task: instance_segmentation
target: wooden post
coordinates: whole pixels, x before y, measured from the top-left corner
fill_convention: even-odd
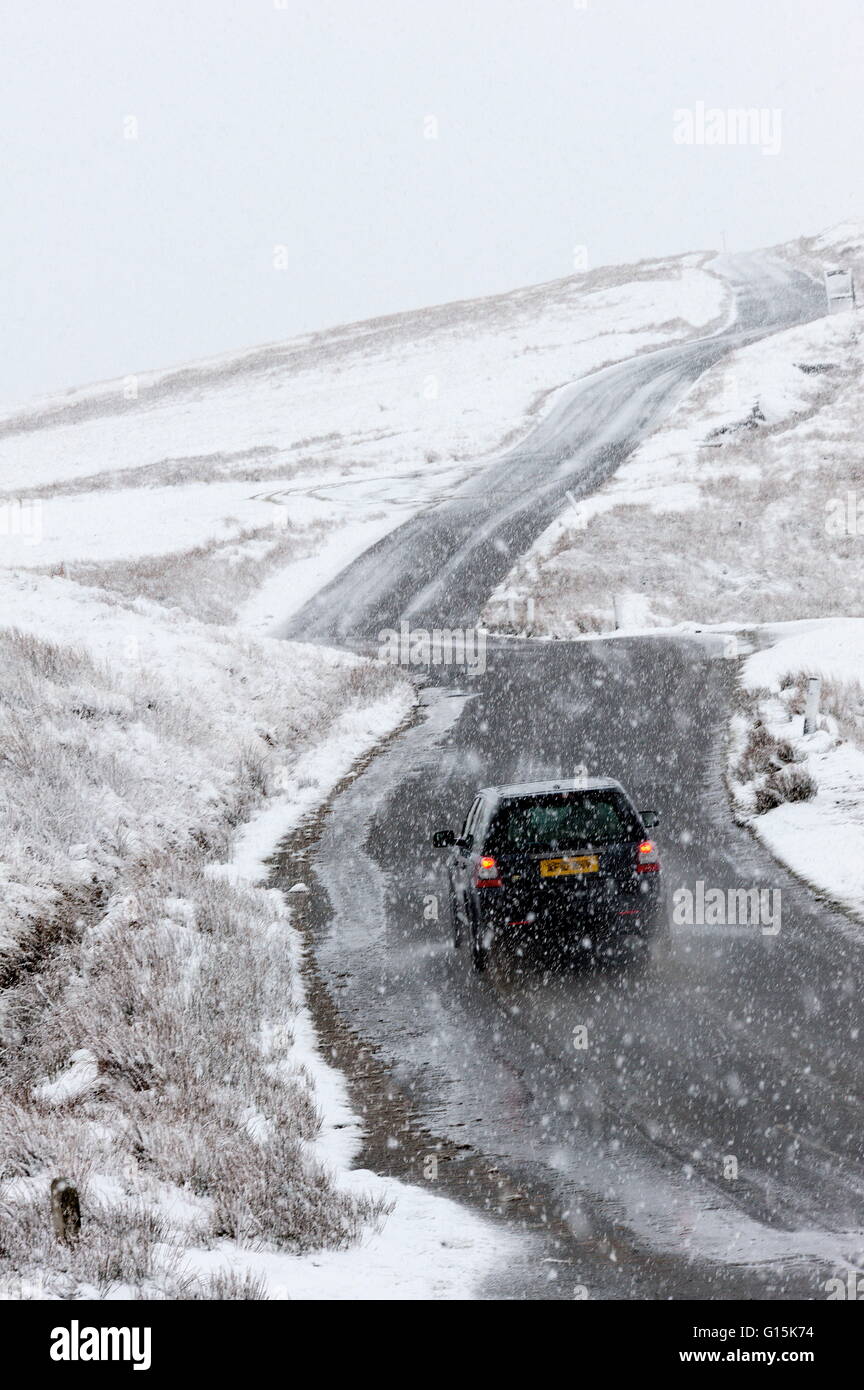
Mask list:
[[[68,1246],[73,1246],[78,1240],[80,1233],[80,1206],[77,1188],[65,1178],[55,1178],[51,1184],[51,1203],[53,1228],[58,1240]]]

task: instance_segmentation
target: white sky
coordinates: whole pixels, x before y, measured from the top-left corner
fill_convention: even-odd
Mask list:
[[[0,36],[0,320],[1,402],[275,339],[343,321],[516,287],[571,273],[574,246],[586,245],[589,266],[703,247],[766,245],[864,214],[860,189],[864,28],[863,0],[586,0],[453,0],[45,0],[8,2]],[[708,106],[781,109],[783,146],[775,158],[754,147],[683,147],[672,142],[673,109]],[[274,269],[274,246],[288,247],[287,269]],[[128,115],[138,119],[138,140],[123,138]],[[424,120],[437,117],[438,139],[424,139]]]

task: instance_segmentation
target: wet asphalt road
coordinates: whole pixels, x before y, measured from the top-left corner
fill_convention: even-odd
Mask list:
[[[413,1112],[430,1131],[463,1148],[461,1192],[471,1199],[471,1175],[479,1163],[505,1174],[501,1207],[517,1225],[531,1199],[532,1255],[490,1278],[488,1296],[571,1298],[579,1285],[593,1298],[824,1298],[824,1281],[850,1263],[864,1264],[864,1040],[859,1033],[864,957],[846,920],[781,869],[731,817],[722,781],[723,745],[736,669],[708,639],[619,639],[573,643],[491,641],[483,675],[437,669],[420,719],[396,740],[336,799],[312,858],[312,919],[319,969],[349,1026],[377,1045]],[[640,806],[661,813],[660,845],[667,886],[780,889],[783,916],[776,936],[754,927],[673,927],[669,948],[632,968],[558,968],[508,955],[482,978],[450,943],[442,856],[429,848],[432,829],[460,822],[477,785],[567,775],[580,764],[622,780]],[[448,627],[472,620],[529,535],[529,498],[512,487],[493,525],[474,547],[461,515],[475,512],[471,497],[416,519],[365,556],[286,627],[286,635],[366,645],[378,627],[428,617]],[[667,408],[716,341],[648,356],[613,370],[589,404],[579,387],[551,427],[571,433],[551,464],[550,435],[541,435],[534,463],[509,457],[499,467],[539,491],[533,534],[559,504],[558,487],[589,486],[605,469],[597,450],[621,453]],[[783,313],[808,318],[815,303],[807,285],[781,280]],[[569,1237],[545,1247],[537,1211]],[[755,314],[758,298],[750,283],[744,297]]]

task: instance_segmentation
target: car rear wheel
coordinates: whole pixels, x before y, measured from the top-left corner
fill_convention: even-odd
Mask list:
[[[456,896],[451,887],[449,895],[449,904],[454,948],[458,949],[461,945],[462,939],[462,921],[458,902]]]
[[[475,972],[480,973],[486,970],[489,960],[491,943],[486,939],[486,935],[476,917],[472,917],[471,928],[472,965]]]

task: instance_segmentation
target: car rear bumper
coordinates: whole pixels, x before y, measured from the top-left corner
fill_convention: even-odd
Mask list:
[[[662,909],[662,891],[658,875],[635,892],[618,894],[611,902],[604,898],[587,898],[583,901],[566,900],[559,903],[538,903],[528,910],[503,895],[493,897],[495,889],[479,894],[478,915],[482,928],[500,938],[544,940],[576,946],[584,942],[586,950],[596,942],[635,936],[649,937],[656,928]]]

